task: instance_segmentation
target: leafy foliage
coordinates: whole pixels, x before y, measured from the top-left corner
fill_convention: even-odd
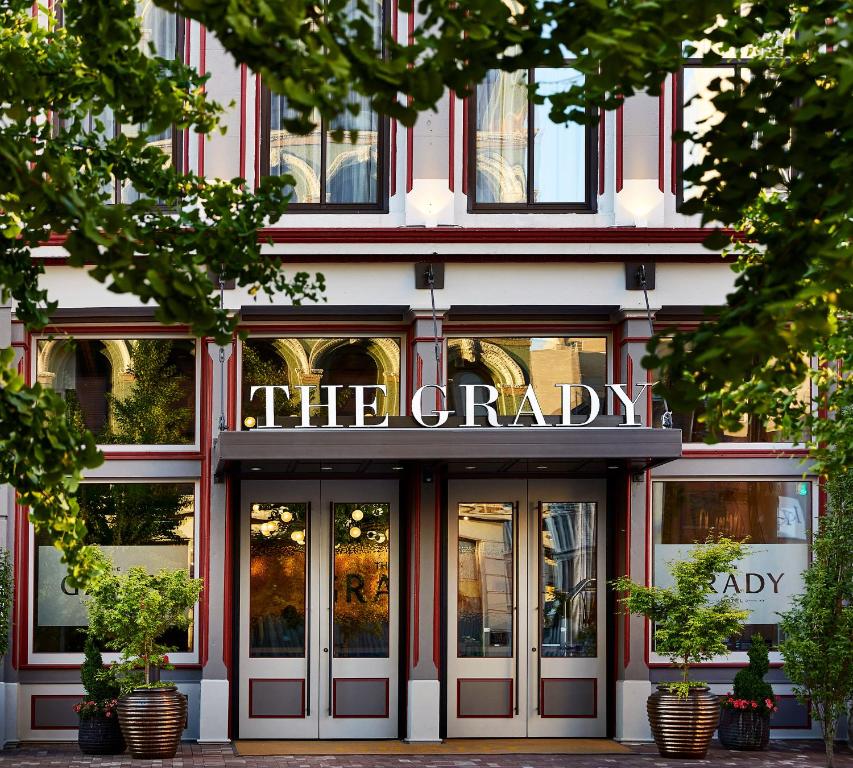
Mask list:
[[[409,125],[442,97],[445,87],[467,94],[488,70],[564,66],[567,56],[584,80],[548,97],[552,120],[590,123],[637,91],[659,92],[664,75],[677,71],[695,48],[682,41],[706,40],[702,61],[713,65],[731,50],[757,52],[748,80],[731,89],[721,80],[714,102],[724,117],[712,130],[691,138],[706,149],[705,160],[685,175],[705,188],[684,210],[701,213],[704,221],[745,227],[751,241],[742,250],[735,289],[718,315],[694,331],[674,334],[671,354],[658,358],[653,340],[645,365],[663,370],[669,402],[687,409],[706,399],[708,427],[719,429],[738,420],[744,407],[777,421],[791,438],[806,435],[820,470],[830,474],[853,460],[849,367],[809,374],[810,362],[850,357],[853,278],[849,208],[853,181],[850,0],[819,0],[803,5],[786,0],[685,2],[678,0],[545,2],[512,5],[500,0],[402,0],[401,11],[418,10],[420,24],[406,43],[373,35],[373,4],[348,0],[225,3],[218,0],[158,0],[157,4],[203,23],[238,61],[248,64],[295,111],[286,128],[308,133],[314,109],[324,118],[359,110],[354,94],[366,95],[374,108]],[[291,178],[267,180],[251,193],[238,181],[213,181],[172,170],[148,140],[168,127],[207,134],[216,129],[220,109],[205,96],[203,77],[179,62],[145,55],[131,0],[64,0],[64,28],[32,17],[30,2],[11,0],[0,8],[0,154],[7,173],[0,174],[0,293],[15,300],[17,316],[33,329],[44,325],[53,306],[38,280],[42,268],[30,252],[50,235],[65,235],[70,263],[117,291],[156,304],[158,321],[182,323],[221,342],[230,337],[235,320],[217,303],[209,269],[255,292],[282,293],[295,303],[320,296],[322,276],[283,275],[281,257],[267,254],[257,242],[257,228],[283,211]],[[0,438],[0,480],[18,488],[37,529],[54,535],[78,582],[91,564],[81,550],[82,528],[72,496],[82,470],[99,462],[90,440],[70,431],[54,398],[21,383],[0,390]],[[821,394],[839,418],[822,420],[790,395],[805,374],[823,377]],[[109,108],[124,125],[142,126],[137,134],[107,137],[85,129],[87,115],[102,116]],[[141,197],[131,204],[107,205],[103,189],[115,175],[130,182]],[[62,459],[38,455],[37,442]],[[721,248],[729,242],[720,235],[708,245]],[[17,375],[5,370],[2,384]],[[545,101],[532,85],[534,101]]]
[[[184,324],[221,342],[230,341],[235,321],[219,303],[209,268],[254,292],[281,293],[295,303],[321,296],[323,277],[300,273],[287,277],[280,257],[265,254],[257,240],[257,229],[286,209],[288,179],[270,180],[250,194],[239,180],[210,180],[171,168],[167,157],[149,141],[168,128],[207,134],[215,130],[222,110],[205,96],[203,77],[182,63],[152,56],[139,45],[140,29],[131,0],[64,0],[62,27],[45,5],[39,6],[41,17],[32,15],[32,3],[16,0],[0,5],[0,161],[4,170],[0,177],[0,298],[14,300],[16,316],[31,329],[43,328],[55,306],[39,283],[44,268],[31,251],[52,236],[64,236],[71,267],[87,267],[87,274],[116,293],[131,293],[155,306],[159,322]],[[15,369],[12,350],[0,351],[0,482],[13,484],[38,533],[47,532],[64,554],[72,585],[83,586],[96,562],[84,549],[85,529],[73,496],[83,472],[102,463],[91,434],[69,425],[66,407],[55,393],[25,382]],[[112,205],[105,190],[116,176],[132,184],[138,197],[133,203]],[[108,136],[102,127],[108,110],[122,125],[137,126],[134,132]],[[88,128],[90,115],[95,117],[95,131]]]
[[[775,701],[771,685],[764,681],[764,675],[769,671],[769,649],[767,643],[761,635],[757,634],[752,637],[748,654],[749,662],[748,666],[738,671],[733,682],[733,698],[746,700],[754,702],[763,707],[766,701]],[[769,710],[765,712],[769,717]]]
[[[853,698],[853,547],[853,473],[849,472],[831,479],[828,485],[828,510],[813,541],[813,563],[804,574],[805,591],[793,599],[792,608],[783,615],[780,625],[785,637],[780,647],[785,663],[785,672],[794,684],[796,693],[801,702],[811,707],[821,726],[825,742],[828,766],[833,766],[833,746],[838,718],[846,714],[845,702]]]
[[[118,573],[109,568],[103,568],[102,573],[88,589],[89,633],[106,641],[107,647],[120,651],[122,660],[117,665],[123,691],[152,683],[151,668],[168,663],[167,653],[172,649],[159,643],[158,639],[171,627],[186,629],[191,625],[191,610],[197,601],[202,590],[202,580],[192,578],[183,570],[170,571],[162,570],[152,575],[142,568],[134,567],[123,573]]]
[[[710,603],[709,597],[713,594],[712,585],[715,575],[734,572],[736,562],[746,555],[746,544],[724,537],[697,545],[691,550],[689,559],[669,563],[675,586],[668,588],[635,584],[626,576],[613,580],[614,589],[626,593],[619,601],[624,612],[643,616],[655,624],[655,650],[669,657],[671,662],[682,670],[682,681],[670,687],[680,695],[686,696],[690,686],[703,685],[689,680],[690,665],[710,660],[719,655],[727,655],[726,639],[739,631],[749,612],[740,608],[737,598],[726,595]]]

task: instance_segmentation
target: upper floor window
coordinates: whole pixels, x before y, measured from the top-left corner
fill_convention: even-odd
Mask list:
[[[181,445],[195,443],[196,366],[194,341],[187,339],[41,339],[38,344],[37,380],[44,386],[52,388],[65,399],[69,417],[79,428],[91,430],[100,444],[137,445]]]
[[[562,411],[562,391],[559,384],[585,384],[598,395],[601,413],[606,412],[607,342],[606,337],[518,337],[514,338],[450,338],[447,342],[448,406],[462,419],[465,415],[465,401],[463,385],[489,385],[496,388],[498,396],[495,406],[499,415],[515,415],[524,398],[527,386],[531,384],[544,416],[560,415]],[[589,392],[582,388],[571,388],[570,413],[579,416],[590,416],[592,406]]]
[[[315,126],[312,132],[304,135],[289,131],[285,122],[293,115],[286,97],[272,93],[264,87],[261,97],[261,124],[259,170],[261,176],[290,176],[292,180],[290,209],[304,211],[384,212],[387,208],[389,166],[387,158],[389,143],[389,120],[375,112],[371,107],[369,98],[352,91],[347,102],[358,107],[357,114],[346,112],[330,120],[321,117],[317,111],[311,116]],[[371,0],[366,4],[351,0],[348,14],[359,14],[373,24],[375,46],[380,50],[387,19],[386,4],[380,0]]]
[[[738,58],[726,58],[714,65],[704,65],[702,58],[691,58],[686,61],[676,80],[677,118],[676,129],[699,137],[722,120],[722,114],[717,110],[712,101],[717,94],[717,80],[722,91],[736,87],[737,83],[749,78],[749,70],[744,67],[746,60]],[[686,140],[679,143],[676,149],[677,202],[679,206],[686,200],[701,194],[701,186],[686,184],[682,174],[686,169],[699,164],[705,159],[706,151],[701,144],[691,140]]]
[[[476,211],[528,210],[533,211],[595,211],[596,131],[576,123],[556,124],[550,120],[550,95],[584,82],[581,74],[569,67],[511,72],[489,71],[470,102],[474,162],[468,170],[471,190],[470,209]],[[528,85],[533,83],[545,98],[544,103],[536,104],[529,97]]]
[[[144,52],[165,59],[183,59],[184,41],[184,23],[181,18],[156,6],[151,2],[136,1],[136,10],[141,28],[140,47]],[[123,125],[116,120],[110,108],[97,115],[88,114],[82,127],[85,132],[99,135],[107,139],[117,138],[121,135],[134,136],[139,134],[141,125]],[[162,151],[165,156],[165,163],[180,171],[183,165],[183,133],[171,126],[166,129],[147,138],[147,145]],[[131,203],[142,197],[129,180],[117,176],[103,190],[111,203]],[[58,132],[62,130],[65,121],[58,114],[55,125]],[[62,4],[57,7],[57,19],[62,22]]]
[[[399,339],[365,337],[361,338],[250,338],[242,345],[242,416],[244,426],[265,423],[265,402],[261,395],[251,398],[251,387],[277,385],[290,387],[290,399],[282,392],[276,392],[274,405],[275,423],[281,425],[287,417],[300,417],[302,400],[299,386],[309,386],[309,401],[317,406],[310,409],[312,416],[320,412],[319,406],[326,404],[326,391],[321,387],[337,385],[336,415],[344,420],[355,416],[355,401],[351,387],[356,385],[385,386],[384,393],[377,391],[378,415],[397,416],[400,411],[400,389],[401,349]]]

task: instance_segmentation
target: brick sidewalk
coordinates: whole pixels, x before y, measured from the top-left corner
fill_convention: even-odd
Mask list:
[[[182,744],[179,755],[172,761],[132,761],[128,755],[108,757],[86,757],[72,744],[28,745],[0,751],[0,767],[5,768],[158,768],[629,768],[687,768],[691,766],[733,766],[739,768],[822,768],[825,761],[821,742],[774,742],[768,751],[756,753],[728,751],[714,746],[704,761],[661,759],[652,745],[634,745],[632,754],[610,755],[421,755],[415,756],[395,755],[243,757],[235,754],[231,745],[200,745],[192,743]],[[836,768],[853,768],[853,753],[840,744],[836,754]]]

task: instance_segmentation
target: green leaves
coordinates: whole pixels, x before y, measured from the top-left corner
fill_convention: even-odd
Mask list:
[[[131,686],[137,680],[133,670],[141,663],[144,670],[144,682],[149,684],[151,665],[160,665],[165,654],[172,649],[156,641],[170,627],[186,629],[192,621],[191,610],[199,598],[203,587],[201,579],[192,579],[186,571],[160,571],[153,575],[140,567],[130,568],[126,573],[116,573],[100,554],[100,576],[92,582],[87,591],[87,607],[89,615],[89,635],[107,643],[107,647],[120,651],[122,655],[120,666],[129,677]]]
[[[801,702],[811,707],[822,728],[827,750],[828,765],[832,766],[832,750],[838,718],[845,714],[846,703],[853,695],[853,541],[853,474],[848,471],[834,476],[827,485],[829,505],[813,543],[813,563],[804,574],[805,592],[794,598],[792,608],[783,615],[780,625],[785,638],[781,645],[786,674],[795,685],[795,691]]]
[[[0,424],[2,428],[2,450],[0,454],[0,478],[16,487],[20,504],[28,506],[30,519],[37,533],[47,532],[62,551],[69,568],[69,581],[75,585],[84,585],[89,576],[95,572],[92,554],[83,544],[84,527],[73,495],[85,469],[97,467],[102,461],[91,434],[80,434],[67,424],[65,404],[57,394],[38,385],[28,386],[14,368],[14,351],[10,349],[0,350]]]
[[[712,584],[716,574],[732,573],[738,560],[746,555],[746,544],[724,537],[697,545],[690,553],[690,559],[669,563],[675,586],[669,588],[637,585],[626,576],[613,580],[613,587],[626,595],[618,600],[625,613],[642,615],[655,624],[655,649],[682,669],[684,685],[688,683],[690,665],[710,660],[719,655],[726,655],[729,651],[724,641],[738,632],[749,611],[742,610],[735,597],[720,597],[711,602],[709,598],[713,593]],[[686,685],[679,690],[688,691]]]

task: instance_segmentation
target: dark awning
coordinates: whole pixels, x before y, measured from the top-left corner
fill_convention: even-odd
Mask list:
[[[427,428],[416,426],[380,428],[326,428],[258,430],[221,433],[217,439],[214,458],[217,475],[250,462],[269,466],[269,462],[431,461],[436,462],[516,460],[576,460],[599,459],[616,461],[629,470],[637,471],[680,458],[682,447],[680,430],[595,425],[587,427],[560,428],[556,427],[485,427],[477,429],[457,427]]]

